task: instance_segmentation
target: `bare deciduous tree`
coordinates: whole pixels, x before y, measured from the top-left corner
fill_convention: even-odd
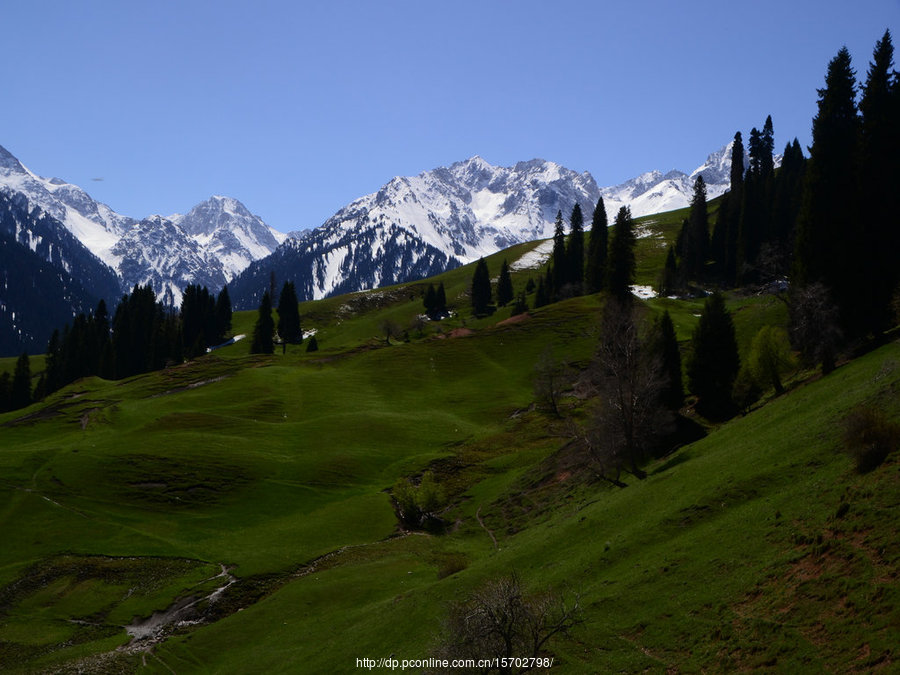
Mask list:
[[[586,438],[592,455],[604,476],[614,473],[616,482],[621,469],[627,464],[634,475],[641,478],[645,475],[638,465],[654,441],[670,429],[673,419],[672,414],[662,402],[662,394],[666,384],[659,355],[652,353],[639,335],[631,304],[610,302],[604,314],[602,339],[592,367],[592,372],[597,394],[596,408]]]
[[[820,282],[792,290],[789,302],[790,319],[789,332],[792,343],[801,353],[808,366],[820,362],[824,374],[834,369],[837,352],[842,336],[839,324],[839,310],[831,299],[827,288]]]
[[[541,593],[526,593],[518,576],[514,573],[485,583],[464,601],[453,604],[444,625],[440,643],[434,653],[435,657],[444,660],[473,659],[475,663],[487,661],[488,665],[472,669],[452,669],[454,673],[463,672],[498,673],[505,674],[529,672],[536,665],[521,657],[538,658],[550,639],[556,635],[567,631],[580,621],[579,599],[576,595],[569,603],[560,593],[549,591]]]

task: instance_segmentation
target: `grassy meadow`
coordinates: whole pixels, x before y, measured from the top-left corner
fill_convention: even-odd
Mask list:
[[[900,460],[895,452],[876,470],[859,475],[840,444],[843,419],[861,403],[900,417],[900,344],[892,341],[822,377],[798,371],[787,378],[787,393],[776,398],[769,392],[751,413],[717,426],[702,421],[708,435],[647,464],[645,481],[624,474],[625,489],[596,478],[588,462],[570,452],[571,423],[587,416],[587,403],[568,391],[560,420],[534,407],[534,367],[547,348],[574,370],[586,368],[597,343],[601,296],[574,297],[511,320],[508,307],[479,320],[471,317],[467,298],[472,266],[441,274],[454,315],[444,321],[416,324],[427,281],[300,304],[304,330],[315,329],[320,351],[308,353],[304,343],[270,356],[250,356],[246,339],[182,365],[120,381],[82,379],[29,408],[0,416],[0,670],[9,672],[286,673],[353,672],[358,658],[424,659],[436,644],[448,606],[490,579],[515,570],[531,590],[554,589],[581,605],[581,623],[549,643],[554,672],[869,672],[895,669],[900,641],[900,544],[895,537],[900,493]],[[431,469],[447,497],[444,533],[406,532],[399,527],[388,492],[398,478],[418,476]],[[638,283],[653,285],[685,211],[643,219],[652,234],[638,241]],[[786,305],[773,295],[728,297],[743,354],[761,325],[786,323]],[[124,628],[176,604],[198,603],[199,618],[174,625],[150,644],[134,644]],[[644,302],[648,316],[669,310],[684,354],[704,301],[655,298]],[[535,246],[532,242],[488,258],[492,276]],[[235,313],[233,333],[250,335],[255,312]],[[384,337],[386,320],[407,331],[408,340]],[[512,273],[518,292],[539,269]]]

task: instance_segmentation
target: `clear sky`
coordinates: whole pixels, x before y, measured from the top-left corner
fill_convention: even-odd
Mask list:
[[[859,81],[864,79],[876,40],[889,28],[900,51],[900,0],[758,0],[754,2],[650,0],[447,0],[267,1],[157,0],[153,2],[3,0],[0,46],[0,142],[34,172],[74,182],[119,212],[135,217],[183,212],[215,193],[236,197],[275,228],[283,231],[318,226],[341,206],[380,187],[394,175],[412,175],[476,155],[503,167],[538,156],[593,175],[601,186],[616,184],[650,169],[691,171],[739,130],[746,134],[772,114],[778,149],[795,137],[808,146],[817,88],[822,87],[827,63],[843,44],[850,50]]]

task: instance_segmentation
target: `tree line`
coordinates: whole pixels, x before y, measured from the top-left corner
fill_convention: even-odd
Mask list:
[[[96,376],[106,379],[119,379],[163,368],[206,353],[208,348],[221,343],[231,329],[232,311],[227,286],[215,295],[205,287],[190,285],[185,289],[180,309],[176,312],[158,301],[150,284],[135,286],[132,291],[121,298],[111,318],[104,300],[100,300],[95,311],[75,317],[71,325],[66,324],[62,330],[54,330],[47,346],[45,367],[32,391],[30,365],[27,353],[20,355],[12,380],[0,376],[0,411],[14,410],[28,405],[83,377]]]

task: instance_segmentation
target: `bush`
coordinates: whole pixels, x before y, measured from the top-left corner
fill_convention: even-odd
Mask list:
[[[398,518],[403,526],[413,529],[439,529],[443,522],[438,513],[445,503],[443,492],[434,477],[433,473],[429,471],[423,475],[418,486],[414,485],[407,479],[402,478],[397,481],[392,489],[392,493]]]
[[[854,459],[858,473],[869,472],[881,465],[889,454],[900,446],[900,425],[889,419],[882,410],[864,405],[860,405],[850,412],[844,422],[843,444],[845,449]]]

